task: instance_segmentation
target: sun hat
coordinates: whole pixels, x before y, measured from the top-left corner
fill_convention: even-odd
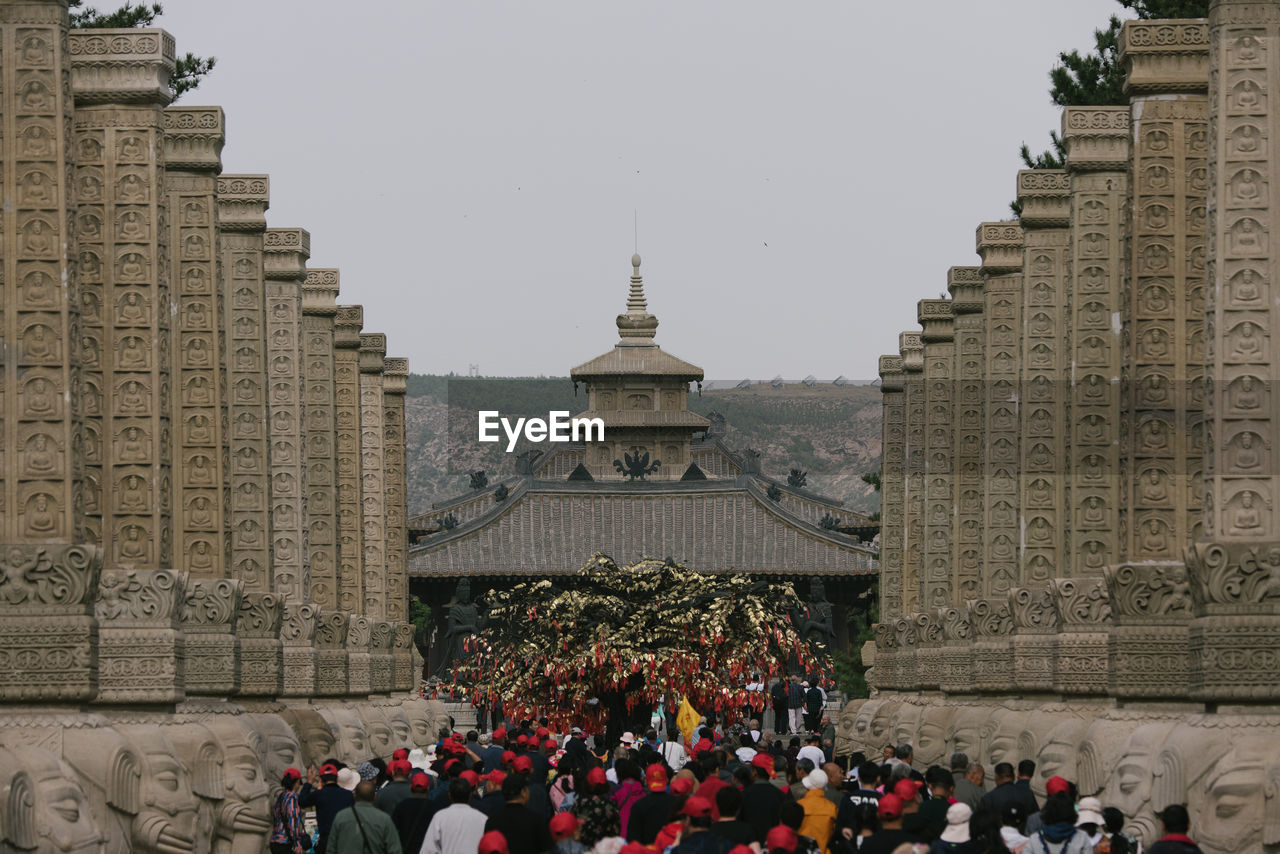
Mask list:
[[[1102,805],[1098,798],[1092,797],[1086,797],[1079,800],[1076,827],[1086,824],[1105,825],[1105,820],[1102,814]]]
[[[803,779],[804,785],[811,790],[822,790],[828,785],[829,779],[825,771],[819,768],[816,768]]]
[[[339,786],[349,791],[354,790],[357,785],[361,780],[360,774],[353,769],[349,768],[343,768],[337,772],[337,781]]]
[[[947,825],[940,835],[941,840],[951,843],[962,843],[970,841],[969,822],[972,816],[972,809],[966,804],[962,802],[957,802],[948,807],[946,814]]]

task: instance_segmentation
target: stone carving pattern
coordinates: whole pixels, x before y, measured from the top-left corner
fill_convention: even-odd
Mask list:
[[[273,539],[269,513],[270,478],[268,444],[265,295],[262,250],[268,187],[265,175],[222,175],[217,183],[222,289],[229,302],[225,314],[228,429],[232,446],[229,464],[231,502],[230,517],[230,565],[233,576],[242,580],[247,591],[269,591],[274,583],[269,550]]]
[[[882,512],[880,593],[882,613],[890,614],[902,612],[902,568],[904,556],[905,445],[906,433],[902,358],[898,355],[885,355],[879,359],[882,400],[882,445],[881,490]]]
[[[953,374],[955,351],[952,304],[943,300],[921,300],[917,314],[923,327],[924,355],[924,520],[923,563],[918,603],[921,607],[938,608],[951,604],[951,588],[955,486],[954,454],[955,394],[955,378]]]
[[[408,359],[384,359],[384,467],[386,482],[387,619],[398,621],[408,619],[407,520],[407,478],[405,456],[405,384],[408,372]]]
[[[237,634],[239,639],[241,678],[239,693],[243,696],[276,696],[280,693],[283,670],[282,647],[280,636],[284,610],[284,600],[280,594],[263,592],[245,592],[242,598],[237,621]]]
[[[189,585],[181,616],[187,654],[186,691],[188,695],[223,697],[236,692],[240,681],[240,660],[238,639],[236,634],[243,596],[243,583],[237,579],[193,579]]]
[[[973,684],[978,691],[1004,691],[1011,684],[1013,676],[1013,655],[1010,642],[1014,627],[1008,596],[996,598],[984,598],[968,601],[967,607],[975,638],[973,649]]]
[[[910,612],[918,608],[924,556],[925,488],[925,387],[923,371],[923,347],[920,332],[903,332],[899,337],[900,352],[904,365],[904,400],[906,429],[905,444],[906,471],[904,537],[904,554],[902,576],[902,612]]]
[[[359,306],[340,306],[335,317],[335,398],[338,518],[338,607],[349,613],[359,612],[364,605],[363,550],[363,531],[361,489],[362,477],[358,349],[363,312]]]
[[[1145,562],[1106,567],[1104,573],[1113,622],[1108,636],[1109,692],[1118,697],[1170,698],[1185,697],[1188,674],[1188,630],[1192,606],[1191,584],[1187,567],[1181,562]]]
[[[360,340],[359,404],[360,408],[361,499],[361,520],[363,536],[363,562],[364,603],[360,611],[371,619],[385,619],[387,604],[386,522],[385,469],[382,374],[385,356],[385,336],[377,333],[361,333]]]
[[[179,612],[186,595],[187,573],[171,570],[108,569],[100,576],[95,615],[99,623],[98,654],[98,689],[96,701],[100,703],[163,703],[181,700],[185,661],[183,639],[178,629]]]
[[[303,339],[307,402],[306,411],[307,508],[311,582],[311,601],[328,610],[338,607],[337,507],[335,502],[337,461],[335,441],[336,413],[335,409],[334,318],[339,282],[338,271],[331,269],[309,269],[303,285]]]
[[[953,505],[956,509],[949,590],[950,604],[954,605],[981,594],[982,524],[982,433],[984,413],[984,377],[985,325],[982,275],[978,267],[952,267],[948,272],[948,282],[955,314],[955,359],[952,370],[955,392],[954,436],[954,486]]]

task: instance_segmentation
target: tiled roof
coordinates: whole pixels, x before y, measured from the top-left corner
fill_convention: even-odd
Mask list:
[[[667,353],[655,344],[640,345],[620,345],[607,352],[572,369],[569,374],[573,380],[599,376],[628,375],[656,375],[674,377],[684,377],[691,380],[702,380],[704,375],[702,369]]]
[[[699,414],[686,410],[588,410],[575,415],[581,418],[600,418],[606,427],[688,427],[705,430],[710,424],[710,420]]]

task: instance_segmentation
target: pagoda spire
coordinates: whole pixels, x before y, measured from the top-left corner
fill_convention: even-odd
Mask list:
[[[616,322],[621,340],[620,344],[643,345],[652,344],[658,324],[658,318],[648,312],[643,286],[643,281],[640,271],[641,259],[638,254],[634,254],[631,259],[633,271],[630,281],[630,288],[626,306],[626,313],[617,316]]]

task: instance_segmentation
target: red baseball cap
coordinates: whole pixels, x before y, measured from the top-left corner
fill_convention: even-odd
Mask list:
[[[697,796],[689,797],[678,814],[696,818],[706,818],[711,817],[713,809],[711,801],[705,798]],[[680,778],[685,782],[692,783],[686,778]]]
[[[506,739],[507,732],[505,728],[501,727],[494,730],[492,734],[493,741],[500,742]]]
[[[577,818],[570,812],[561,812],[553,816],[549,824],[550,834],[554,842],[569,839],[577,830],[580,824]]]
[[[513,770],[517,773],[531,773],[533,769],[533,764],[531,758],[526,755],[516,756],[513,762]]]
[[[647,767],[645,772],[646,786],[649,790],[657,792],[664,791],[667,787],[668,779],[666,770],[661,764],[655,763]]]
[[[536,735],[538,739],[544,739],[548,737],[550,733],[548,729],[544,727],[541,727],[536,730]]]
[[[466,780],[474,789],[479,783],[479,776],[475,771],[468,769],[460,773],[459,778]]]
[[[424,772],[419,771],[410,777],[410,786],[412,792],[425,792],[429,791],[431,784],[430,777]]]
[[[507,777],[506,773],[498,769],[496,769],[483,777],[485,780],[494,787],[500,787]]]
[[[544,742],[544,748],[550,750],[555,750],[558,746],[554,740],[548,739]]]
[[[904,803],[914,800],[917,796],[922,783],[917,781],[908,778],[904,778],[895,784],[892,793],[902,800]]]
[[[775,776],[775,772],[774,763],[771,755],[761,752],[757,752],[751,761],[751,766],[767,771],[771,777]]]
[[[529,736],[522,733],[517,738],[517,745],[527,745],[529,741]]]
[[[670,791],[677,796],[686,796],[693,792],[694,786],[694,782],[686,777],[676,777],[671,782],[670,787]]]
[[[392,758],[396,760],[407,760],[409,757],[409,750],[406,748],[399,748],[392,753]]]
[[[1049,778],[1046,782],[1046,793],[1051,796],[1069,791],[1069,782],[1064,778],[1056,775]]]
[[[599,767],[594,767],[588,771],[587,777],[587,781],[590,786],[597,786],[608,782],[605,770]]]
[[[496,830],[485,833],[481,838],[478,845],[477,854],[509,854],[509,850],[507,840],[503,834]]]
[[[886,819],[891,820],[901,817],[903,813],[903,800],[895,794],[885,794],[880,799],[878,803],[878,814],[881,819]]]
[[[332,764],[325,764],[320,769],[319,773],[321,777],[330,776],[336,777],[338,773],[338,770],[336,766]]]
[[[388,763],[388,772],[393,776],[401,775],[402,776],[409,776],[413,771],[413,767],[407,758],[397,758]]]
[[[447,773],[450,769],[453,766],[462,762],[455,758],[450,758],[443,763],[442,770]]]
[[[302,772],[296,768],[290,767],[285,770],[282,776],[285,779],[296,781],[302,779]]]
[[[515,751],[508,750],[503,752],[501,760],[503,764],[508,764],[514,761],[516,757]]]
[[[795,831],[787,825],[779,824],[768,831],[765,842],[768,852],[795,852],[798,845],[798,837]]]

